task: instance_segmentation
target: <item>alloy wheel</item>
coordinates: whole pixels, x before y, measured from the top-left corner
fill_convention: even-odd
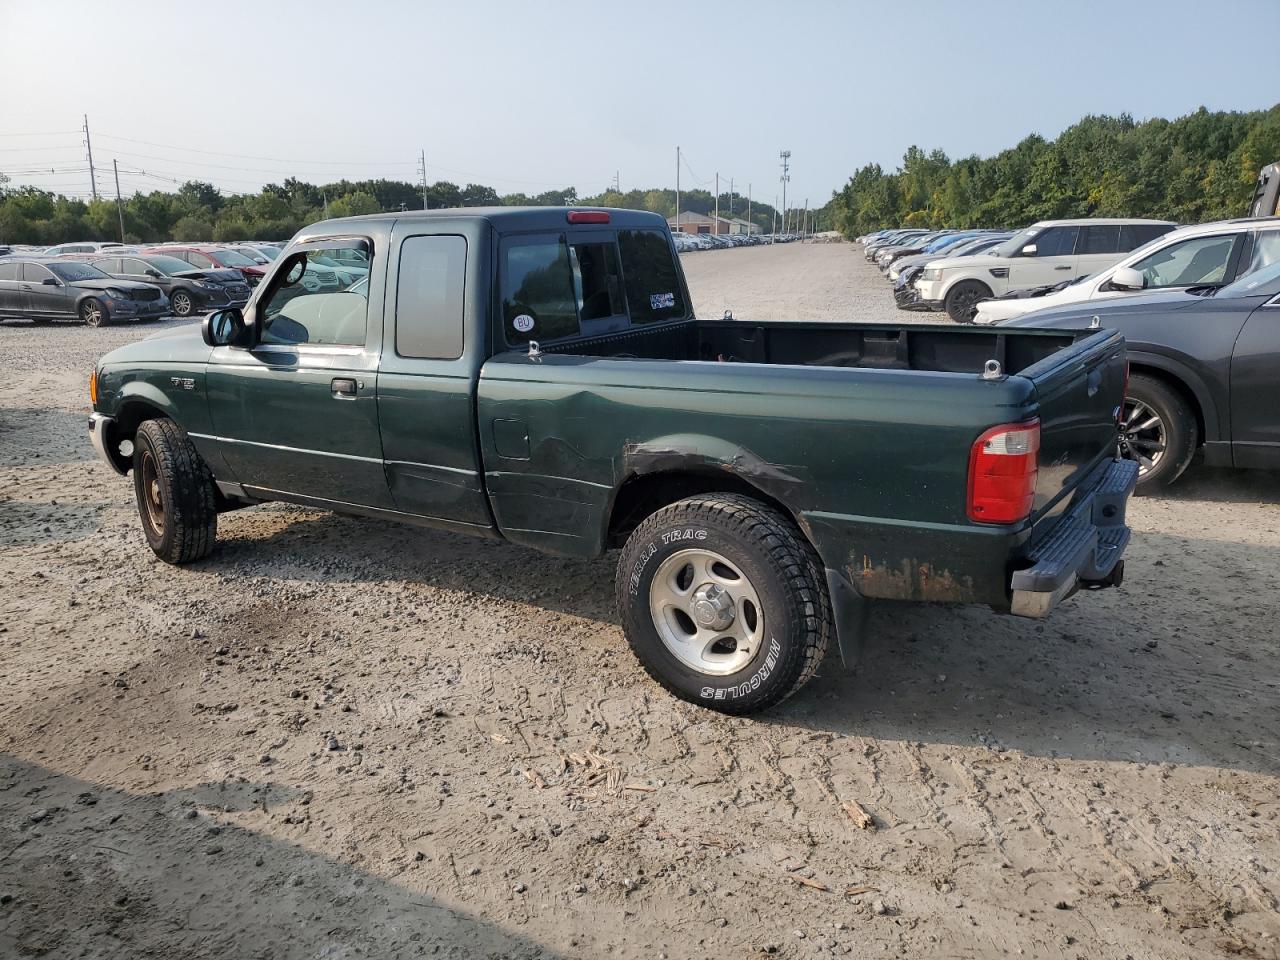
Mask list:
[[[649,604],[654,627],[666,648],[685,666],[700,673],[716,676],[732,674],[744,668],[757,654],[765,635],[764,613],[757,591],[739,567],[717,552],[704,549],[687,549],[673,554],[662,563],[651,582]]]
[[[1138,462],[1140,477],[1154,469],[1164,457],[1167,446],[1167,435],[1165,423],[1158,413],[1148,404],[1127,396],[1124,403],[1119,440],[1119,451],[1122,457]]]

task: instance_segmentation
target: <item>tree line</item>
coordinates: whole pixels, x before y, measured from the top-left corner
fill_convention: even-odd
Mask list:
[[[430,208],[502,205],[590,205],[649,210],[671,218],[677,209],[674,190],[605,191],[594,197],[579,197],[574,187],[533,194],[517,193],[501,195],[491,187],[475,184],[460,186],[443,180],[426,187],[425,194],[421,185],[391,180],[341,181],[316,186],[293,178],[264,186],[259,193],[226,195],[209,183],[191,180],[173,191],[140,192],[123,199],[121,212],[114,197],[86,201],[31,187],[10,187],[0,171],[0,243],[49,245],[78,240],[121,240],[120,216],[123,212],[125,242],[143,243],[169,240],[227,242],[250,239],[284,241],[306,225],[322,219],[374,213]],[[706,190],[681,192],[680,210],[711,213],[717,199]],[[746,218],[747,198],[723,193],[720,198],[721,215]],[[774,211],[770,205],[752,204],[752,221],[769,230]]]
[[[850,238],[876,229],[893,226],[961,227],[1020,227],[1039,220],[1082,217],[1149,217],[1190,224],[1246,214],[1260,168],[1280,160],[1280,104],[1263,111],[1237,112],[1200,110],[1174,120],[1152,119],[1137,122],[1130,116],[1087,116],[1050,141],[1033,133],[1013,147],[990,157],[969,156],[952,161],[943,151],[909,147],[899,168],[891,173],[872,163],[857,170],[824,209],[824,219]]]

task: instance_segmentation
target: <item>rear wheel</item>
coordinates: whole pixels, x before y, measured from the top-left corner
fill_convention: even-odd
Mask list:
[[[168,418],[145,421],[138,429],[134,441],[133,475],[137,505],[147,541],[157,556],[169,563],[180,564],[200,559],[212,551],[216,538],[217,512],[215,490],[212,474],[183,429]]]
[[[1142,375],[1133,375],[1130,380],[1122,415],[1119,445],[1120,455],[1139,464],[1138,492],[1152,492],[1170,485],[1183,473],[1193,457],[1198,444],[1198,428],[1196,419],[1188,404],[1177,391],[1159,379]]]
[[[663,508],[644,521],[630,536],[620,557],[616,590],[624,630],[632,650],[651,677],[680,699],[727,713],[746,714],[772,706],[792,694],[817,671],[832,631],[832,613],[818,557],[788,517],[754,499],[732,494],[696,496]]]
[[[91,327],[99,327],[109,322],[109,314],[105,306],[97,298],[89,297],[82,302],[79,309],[80,319],[87,325]]]
[[[945,310],[951,319],[960,323],[972,323],[978,302],[992,296],[992,291],[985,284],[975,280],[963,280],[954,285],[945,298]]]
[[[192,297],[187,291],[181,290],[177,290],[173,294],[170,300],[171,309],[174,315],[180,317],[187,317],[191,315],[194,310],[194,305]]]

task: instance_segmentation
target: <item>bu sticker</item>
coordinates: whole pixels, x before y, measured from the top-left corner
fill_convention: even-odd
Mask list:
[[[675,300],[674,293],[669,292],[665,293],[651,294],[650,299],[650,303],[651,309],[656,310],[667,308],[674,308],[675,304]]]
[[[533,330],[535,323],[534,318],[528,314],[519,314],[513,320],[513,325],[516,331],[523,333],[527,333]]]

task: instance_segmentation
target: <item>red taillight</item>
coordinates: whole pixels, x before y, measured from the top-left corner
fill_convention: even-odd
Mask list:
[[[973,445],[970,459],[967,512],[971,520],[986,523],[1013,523],[1025,519],[1032,510],[1038,470],[1038,453],[1040,445],[1040,422],[1036,419],[1028,422],[999,425],[984,432]]]
[[[567,214],[567,221],[572,224],[606,224],[610,223],[610,213],[602,211],[569,211]]]

